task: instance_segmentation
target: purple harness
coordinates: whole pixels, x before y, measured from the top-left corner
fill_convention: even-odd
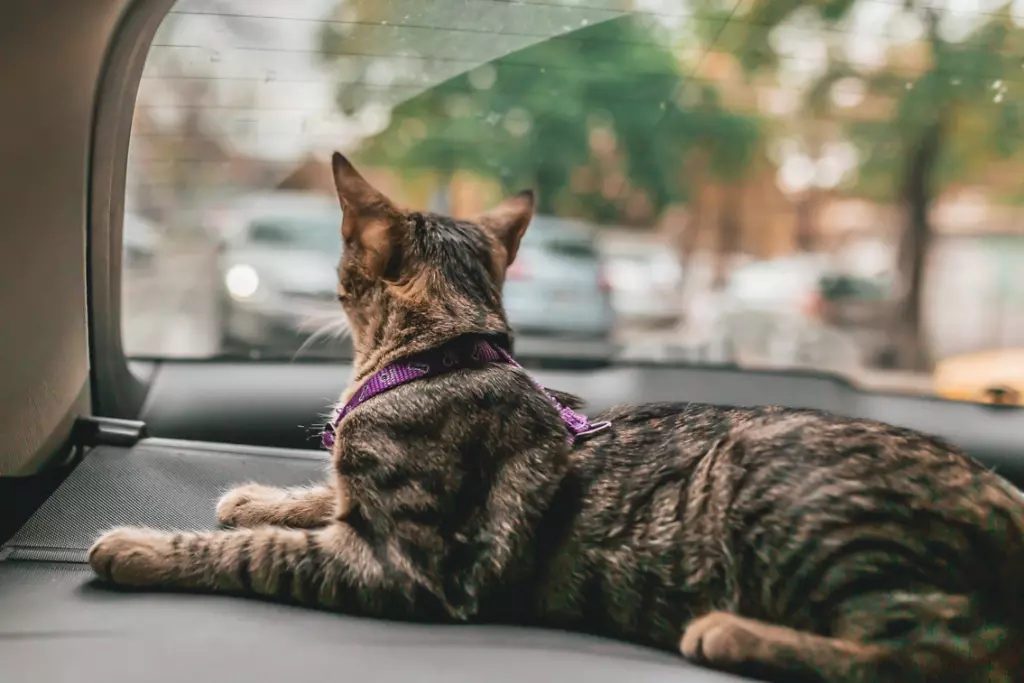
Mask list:
[[[370,377],[348,401],[336,411],[333,420],[324,426],[321,436],[323,448],[331,449],[335,441],[335,430],[340,421],[360,405],[375,396],[395,387],[420,379],[431,377],[461,369],[482,367],[492,363],[506,363],[517,368],[521,368],[506,350],[484,339],[457,339],[441,347],[418,354],[389,365]],[[568,430],[572,442],[604,430],[612,426],[609,421],[592,423],[584,416],[561,404],[542,387],[533,383],[552,400]]]

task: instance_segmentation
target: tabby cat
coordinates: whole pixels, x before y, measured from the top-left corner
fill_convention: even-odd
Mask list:
[[[485,362],[399,384],[362,403],[339,420],[334,433],[329,481],[309,488],[278,489],[252,483],[227,492],[216,507],[222,530],[185,532],[122,527],[105,533],[90,550],[90,566],[105,581],[128,586],[257,595],[364,615],[436,622],[510,622],[585,631],[671,650],[713,667],[788,681],[1024,681],[1024,495],[951,445],[906,429],[809,410],[719,407],[690,403],[619,407],[599,416],[611,426],[574,441],[554,401],[512,362]],[[468,338],[502,348],[509,331],[501,296],[503,280],[533,213],[533,193],[516,194],[473,222],[402,210],[364,180],[341,154],[333,155],[333,172],[343,211],[338,297],[354,332],[355,367],[346,402],[388,367]]]

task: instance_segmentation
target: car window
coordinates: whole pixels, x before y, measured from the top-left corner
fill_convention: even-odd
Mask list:
[[[302,250],[311,250],[326,254],[330,254],[340,250],[340,242],[339,238],[340,222],[320,219],[306,219],[285,216],[254,219],[247,234],[249,242],[255,245]]]
[[[584,238],[575,238],[571,236],[561,237],[556,234],[544,240],[537,243],[537,246],[557,255],[584,260],[596,260],[599,256],[597,247],[594,242]]]
[[[126,188],[124,346],[134,356],[295,358],[308,350],[309,322],[342,315],[328,297],[341,244],[328,157],[336,148],[349,155],[371,182],[402,205],[469,217],[524,187],[538,191],[538,212],[506,284],[505,304],[517,338],[537,337],[524,354],[554,354],[553,338],[586,341],[558,345],[563,353],[595,353],[612,362],[648,354],[651,359],[699,362],[709,340],[742,333],[744,344],[773,351],[730,357],[733,363],[836,372],[875,389],[950,395],[943,368],[1013,357],[981,351],[1024,349],[1024,191],[1021,187],[1024,18],[1015,3],[998,12],[970,3],[797,2],[688,3],[663,0],[427,1],[419,0],[177,0],[150,47],[134,112]],[[1001,369],[987,366],[977,377],[1000,376]],[[352,350],[342,343],[330,353],[342,358]]]
[[[295,236],[293,231],[290,231],[276,223],[256,222],[251,227],[248,233],[248,237],[251,242],[262,244],[293,246],[295,243]]]

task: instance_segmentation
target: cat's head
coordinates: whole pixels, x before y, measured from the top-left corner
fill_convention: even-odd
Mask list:
[[[522,237],[532,217],[535,203],[532,191],[519,192],[470,222],[429,213],[403,210],[367,182],[344,156],[336,152],[332,158],[333,176],[343,212],[341,231],[344,248],[338,271],[338,295],[351,326],[356,356],[356,374],[372,372],[375,366],[405,352],[417,352],[464,333],[509,334],[507,321],[501,302],[501,290],[507,268],[515,258]]]

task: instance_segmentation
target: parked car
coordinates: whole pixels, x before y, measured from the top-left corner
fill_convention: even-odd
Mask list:
[[[726,285],[722,305],[728,312],[753,311],[783,315],[813,316],[817,309],[820,279],[830,270],[826,257],[815,254],[800,254],[775,259],[755,261],[734,268]]]
[[[595,230],[584,223],[540,214],[534,218],[522,241],[516,258],[508,271],[503,293],[505,306],[514,335],[517,354],[525,358],[559,356],[601,360],[610,358],[614,352],[613,337],[616,319],[611,300],[611,293],[597,245]]]
[[[149,269],[153,264],[159,241],[159,235],[153,223],[138,213],[130,210],[126,210],[123,219],[123,251],[124,266],[128,269]]]
[[[270,192],[244,196],[231,204],[216,208],[207,227],[220,241],[217,266],[220,295],[219,323],[223,349],[228,353],[292,356],[301,350],[319,355],[351,355],[351,341],[322,333],[342,324],[343,318],[336,299],[336,268],[341,252],[341,211],[335,197],[299,192]]]
[[[650,326],[668,326],[676,324],[681,317],[682,309],[681,293],[682,271],[677,257],[663,245],[639,241],[631,243],[617,242],[614,249],[606,254],[608,277],[611,286],[613,307],[620,320],[627,323]]]
[[[884,276],[868,277],[837,270],[827,257],[819,254],[798,254],[792,256],[750,263],[738,268],[733,272],[726,288],[722,310],[733,320],[749,318],[758,320],[759,329],[783,331],[783,337],[806,341],[778,343],[775,348],[803,348],[802,354],[817,358],[824,355],[842,357],[843,366],[853,364],[852,350],[855,346],[862,363],[873,366],[891,366],[894,353],[888,331],[893,322],[893,300],[891,296],[891,282]],[[807,350],[820,344],[842,346],[842,354],[837,354],[835,349]],[[787,332],[790,328],[799,330],[799,334]]]

